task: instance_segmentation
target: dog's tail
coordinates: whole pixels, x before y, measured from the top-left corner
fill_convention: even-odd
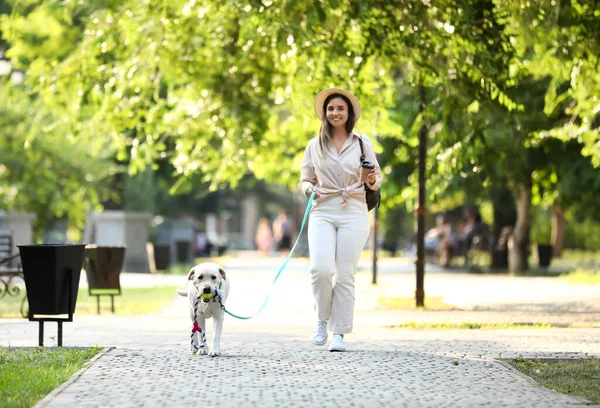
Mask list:
[[[178,295],[185,297],[189,296],[188,295],[187,290],[185,289],[177,289],[176,291]]]

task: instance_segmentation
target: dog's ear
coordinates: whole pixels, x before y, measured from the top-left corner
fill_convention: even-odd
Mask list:
[[[219,267],[219,272],[223,279],[224,280],[226,280],[226,274],[223,268]]]
[[[188,280],[193,280],[194,278],[194,268],[193,268],[189,271],[188,276]]]

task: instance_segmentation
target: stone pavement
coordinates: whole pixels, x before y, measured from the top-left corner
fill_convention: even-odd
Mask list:
[[[592,355],[600,357],[600,329],[506,330],[391,330],[365,324],[357,325],[354,335],[348,336],[347,353],[329,353],[326,348],[312,345],[310,341],[310,327],[285,327],[227,320],[222,340],[223,357],[191,356],[188,347],[188,319],[170,315],[138,316],[82,316],[65,327],[65,344],[87,346],[98,344],[112,347],[75,380],[40,403],[39,407],[177,407],[189,404],[222,407],[248,406],[253,407],[306,406],[407,407],[561,407],[582,405],[582,400],[540,388],[517,372],[491,358],[538,357],[566,358]],[[4,328],[1,342],[6,346],[6,336],[24,339],[11,345],[35,345],[37,325],[33,323],[12,320],[0,323]],[[48,323],[48,333],[54,328]]]
[[[515,357],[570,358],[591,356],[600,357],[600,329],[588,327],[600,321],[597,308],[600,288],[576,286],[549,280],[527,280],[498,277],[433,273],[426,276],[427,296],[438,296],[467,300],[469,311],[419,312],[376,309],[377,296],[410,296],[414,291],[414,277],[403,273],[382,273],[378,287],[369,286],[369,274],[358,274],[355,332],[347,336],[347,353],[329,353],[326,347],[315,347],[310,340],[314,320],[309,282],[300,265],[287,271],[279,282],[267,308],[253,320],[241,321],[226,317],[222,340],[223,357],[191,356],[188,343],[190,326],[184,298],[174,296],[174,302],[160,314],[137,316],[113,315],[75,316],[75,321],[64,325],[64,345],[69,346],[105,345],[106,351],[88,367],[37,405],[41,407],[175,407],[187,405],[226,407],[314,407],[384,407],[560,407],[586,405],[584,400],[540,388],[529,379],[494,359]],[[428,330],[394,329],[389,327],[404,321],[566,321],[570,319],[588,328],[528,330]],[[275,271],[230,267],[227,272],[232,286],[228,308],[238,314],[252,314],[262,301]],[[37,342],[37,324],[19,319],[0,319],[0,346],[35,346]],[[142,275],[123,274],[123,285],[178,283],[183,277],[150,277]],[[46,335],[54,336],[56,324],[46,323]],[[539,305],[532,309],[511,306],[529,304]],[[213,323],[209,320],[207,331],[210,338]]]

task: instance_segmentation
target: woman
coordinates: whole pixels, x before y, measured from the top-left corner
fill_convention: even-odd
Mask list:
[[[255,242],[259,251],[265,256],[268,255],[274,240],[270,225],[269,224],[269,220],[266,218],[261,218],[258,225],[256,235]]]
[[[315,113],[321,121],[319,136],[309,141],[303,158],[299,188],[308,198],[314,189],[318,202],[311,212],[308,233],[312,286],[318,320],[313,336],[313,343],[323,345],[327,342],[328,330],[334,334],[329,351],[345,351],[344,336],[352,331],[354,310],[354,281],[357,264],[369,234],[370,228],[364,186],[359,177],[361,150],[358,137],[362,137],[365,159],[375,164],[375,168],[368,173],[367,187],[373,190],[380,188],[382,179],[371,141],[367,137],[353,132],[354,126],[360,116],[361,108],[358,99],[351,93],[342,89],[332,88],[320,92],[315,99]],[[332,278],[335,274],[335,284]]]

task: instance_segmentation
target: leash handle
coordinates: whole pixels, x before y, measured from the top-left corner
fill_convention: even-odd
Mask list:
[[[309,214],[313,204],[315,193],[314,187],[309,199],[305,211],[300,230],[297,238],[287,257],[278,271],[273,280],[272,285],[273,286],[279,278],[289,261],[298,243],[305,226]],[[271,295],[270,291],[263,303],[255,314],[251,316],[240,316],[233,313],[227,310],[220,300],[221,304],[221,308],[224,312],[233,317],[242,320],[247,320],[252,318],[258,315],[264,308],[268,302]]]

